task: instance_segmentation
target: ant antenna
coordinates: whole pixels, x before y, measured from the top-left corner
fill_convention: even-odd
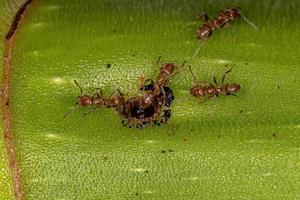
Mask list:
[[[196,78],[193,72],[192,71],[190,64],[188,67],[193,79],[194,83],[195,85],[196,83]]]
[[[159,56],[157,61],[156,64],[157,65],[158,65],[162,56]]]
[[[224,84],[224,82],[226,75],[232,71],[233,67],[233,65],[230,69],[225,72],[222,78],[222,84]]]
[[[246,16],[240,12],[240,14],[245,22],[249,24],[255,31],[258,31],[259,30],[257,26],[246,18]]]
[[[83,90],[82,88],[76,80],[74,80],[74,82],[79,88],[82,96]]]
[[[186,60],[182,63],[181,67],[183,68],[183,67],[186,63],[187,61]]]

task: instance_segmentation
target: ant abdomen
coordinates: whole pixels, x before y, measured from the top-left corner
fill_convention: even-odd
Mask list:
[[[190,89],[190,93],[192,96],[199,97],[204,97],[205,95],[205,91],[202,89],[205,89],[199,86],[195,86]]]
[[[227,84],[225,88],[226,93],[229,94],[233,94],[238,92],[239,90],[240,92],[241,86],[239,84],[235,83],[230,83],[232,84]]]

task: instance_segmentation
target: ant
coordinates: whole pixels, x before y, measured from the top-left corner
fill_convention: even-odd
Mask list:
[[[151,83],[144,86],[143,88],[145,91],[149,91],[150,96],[146,94],[143,96],[139,96],[133,97],[127,100],[122,107],[122,111],[120,114],[124,116],[127,119],[122,121],[123,125],[130,128],[135,125],[137,129],[138,128],[142,128],[151,124],[159,126],[166,123],[171,116],[171,111],[169,108],[171,104],[174,99],[173,91],[167,86],[162,86],[159,95],[153,95],[154,87],[154,82],[152,81]]]
[[[219,83],[218,83],[215,76],[213,78],[214,84],[204,81],[200,81],[206,83],[203,85],[204,84],[199,84],[194,86],[190,89],[190,93],[192,96],[199,97],[209,97],[207,98],[217,97],[220,95],[232,95],[236,96],[235,93],[237,93],[241,88],[241,86],[239,84],[235,83],[228,83],[224,84],[224,80],[225,80],[227,74],[231,72],[232,68],[232,67],[227,71],[225,72],[222,78],[221,86]],[[189,65],[189,70],[194,80],[194,83],[196,83],[196,79],[194,74],[192,71],[191,67]],[[203,102],[207,100],[206,98]]]
[[[76,103],[74,108],[78,107],[79,106],[85,106],[94,107],[94,109],[97,109],[102,107],[111,108],[115,108],[118,110],[120,110],[125,101],[125,100],[122,93],[118,90],[117,90],[119,94],[118,95],[114,95],[114,93],[109,97],[111,98],[104,98],[102,92],[101,88],[100,90],[99,88],[100,92],[93,95],[81,95],[83,94],[83,90],[82,88],[76,80],[74,80],[74,83],[79,87],[81,94],[76,98],[80,98],[79,99]],[[71,110],[69,110],[64,116],[64,118],[68,116],[71,112]]]
[[[258,31],[258,28],[250,21],[240,12],[241,7],[231,7],[220,11],[217,17],[211,20],[210,20],[208,15],[205,12],[197,16],[196,19],[199,20],[203,17],[204,18],[204,22],[199,28],[197,31],[197,39],[201,40],[202,41],[201,45],[197,48],[192,58],[195,58],[199,51],[206,41],[212,34],[215,28],[216,29],[220,29],[226,27],[227,27],[230,33],[231,34],[232,34],[230,28],[229,22],[234,21],[232,20],[238,19],[242,17],[244,21],[248,23],[254,30]]]
[[[229,22],[239,18],[243,17],[244,20],[249,24],[256,30],[258,30],[258,28],[251,22],[240,12],[240,8],[238,7],[234,7],[230,8],[227,8],[223,10],[220,11],[218,16],[212,20],[211,21],[206,13],[197,16],[198,20],[204,17],[204,19],[205,23],[200,26],[197,32],[197,38],[204,41],[212,35],[214,29],[219,29],[225,27],[227,27],[230,32],[229,26]]]

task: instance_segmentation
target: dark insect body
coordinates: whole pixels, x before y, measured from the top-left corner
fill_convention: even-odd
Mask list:
[[[129,127],[143,128],[152,124],[152,126],[159,126],[163,123],[167,122],[171,116],[171,111],[169,108],[171,104],[174,99],[174,94],[170,87],[167,86],[170,77],[174,72],[176,68],[175,64],[171,63],[163,64],[160,69],[159,73],[155,82],[150,79],[146,80],[146,84],[145,84],[139,89],[144,91],[144,95],[130,98],[124,103],[123,108],[121,115],[124,116],[123,125]],[[157,62],[159,62],[160,56]]]
[[[206,98],[216,97],[220,95],[235,95],[239,90],[240,92],[241,86],[237,83],[226,83],[225,85],[224,81],[226,77],[227,74],[231,72],[232,68],[230,69],[224,73],[221,84],[218,83],[216,79],[216,77],[213,77],[214,84],[205,81],[201,81],[205,84],[197,84],[190,89],[190,93],[192,96]],[[191,74],[193,78],[195,83],[196,83],[196,79],[194,74],[193,73],[190,66],[189,65],[189,69]]]

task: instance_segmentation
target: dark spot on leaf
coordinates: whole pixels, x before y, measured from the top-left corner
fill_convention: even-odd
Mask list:
[[[149,170],[144,171],[147,173],[149,173]]]
[[[111,64],[109,63],[107,64],[106,65],[106,66],[108,69],[111,68]]]
[[[166,151],[164,150],[162,150],[161,153],[166,153]]]
[[[167,150],[171,153],[175,151],[171,149]]]

